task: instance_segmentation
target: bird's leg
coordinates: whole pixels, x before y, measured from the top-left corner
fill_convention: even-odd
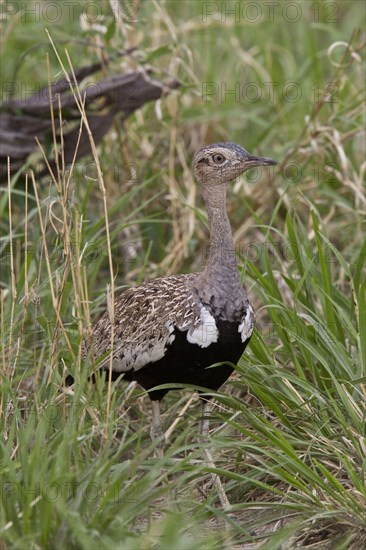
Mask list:
[[[209,434],[209,419],[208,414],[211,408],[209,401],[202,401],[202,414],[200,426],[200,433],[203,443],[207,443]],[[212,481],[218,493],[218,494],[222,508],[226,510],[230,508],[230,503],[227,497],[223,486],[219,476],[215,473],[211,473]],[[207,467],[212,468],[216,468],[211,452],[211,451],[208,447],[204,447],[203,450]]]
[[[209,433],[209,418],[207,415],[210,409],[210,403],[211,402],[202,400],[201,407],[201,414],[200,429],[200,433],[203,439],[208,439]]]
[[[152,401],[153,414],[151,427],[150,432],[151,439],[154,441],[159,440],[159,443],[155,450],[157,456],[162,457],[164,453],[163,452],[164,445],[165,441],[164,433],[162,427],[160,413],[160,401],[156,401]]]

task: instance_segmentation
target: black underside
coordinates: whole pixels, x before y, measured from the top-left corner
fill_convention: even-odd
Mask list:
[[[215,391],[229,378],[233,371],[233,367],[228,363],[209,368],[216,363],[227,362],[236,365],[248,344],[249,339],[243,343],[238,329],[239,323],[216,320],[217,328],[219,332],[218,342],[210,344],[207,348],[203,348],[196,344],[189,343],[187,339],[187,331],[181,331],[177,329],[174,331],[175,339],[168,347],[165,356],[158,361],[150,363],[136,371],[132,370],[125,373],[117,372],[112,372],[112,381],[123,375],[125,381],[136,381],[146,390],[165,384],[189,384],[203,387]],[[150,390],[149,395],[152,400],[161,400],[170,389]],[[68,376],[66,381],[67,385],[73,382],[72,377]]]
[[[216,320],[216,324],[219,332],[218,342],[210,344],[206,349],[187,341],[187,331],[174,330],[175,340],[170,344],[164,357],[157,362],[151,363],[136,371],[131,370],[124,374],[124,379],[129,381],[136,380],[146,391],[160,385],[172,383],[179,384],[190,384],[216,391],[229,377],[233,371],[233,367],[228,363],[210,368],[213,364],[226,361],[236,365],[242,354],[249,340],[243,343],[238,328],[239,324]],[[170,389],[162,389],[148,392],[151,400],[161,400]]]

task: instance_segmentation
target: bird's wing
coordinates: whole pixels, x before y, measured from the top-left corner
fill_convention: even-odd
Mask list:
[[[136,287],[128,289],[115,299],[115,313],[113,355],[113,370],[119,372],[125,372],[132,369],[137,370],[152,362],[158,361],[164,356],[169,346],[175,339],[174,330],[187,331],[187,341],[206,347],[217,340],[218,335],[214,319],[207,310],[200,305],[192,292],[192,287],[196,274],[188,275],[176,275],[148,281]],[[105,312],[93,328],[92,340],[83,342],[83,356],[91,354],[98,363],[98,367],[107,368],[110,361],[111,339],[111,324],[108,312]]]

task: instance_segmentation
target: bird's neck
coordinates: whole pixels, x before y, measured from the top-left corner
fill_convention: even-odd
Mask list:
[[[205,269],[206,276],[210,277],[220,273],[226,274],[228,272],[238,275],[234,244],[229,220],[225,206],[223,209],[215,206],[208,205],[207,209],[210,231],[210,241],[209,252]]]
[[[203,188],[202,193],[207,209],[210,232],[210,241],[209,252],[206,265],[198,280],[197,289],[200,300],[212,310],[215,315],[230,321],[239,319],[246,307],[246,296],[241,283],[238,271],[234,245],[231,228],[226,209],[226,187],[221,185],[216,188]]]

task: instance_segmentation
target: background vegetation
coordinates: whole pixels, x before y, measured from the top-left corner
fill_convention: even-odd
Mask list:
[[[0,533],[2,548],[291,548],[363,549],[366,542],[365,513],[366,506],[365,377],[366,353],[364,138],[364,3],[356,2],[225,3],[227,14],[220,2],[147,1],[58,3],[60,11],[47,2],[3,3],[2,76],[4,95],[15,79],[19,96],[41,88],[48,80],[47,54],[52,82],[70,68],[65,48],[75,68],[110,55],[114,61],[104,74],[150,66],[161,79],[174,75],[183,83],[181,89],[137,112],[122,125],[116,122],[95,156],[77,164],[73,170],[40,180],[15,174],[1,187],[1,330],[2,334],[1,435],[1,496]],[[252,152],[280,160],[275,170],[251,171],[232,185],[228,203],[242,276],[257,311],[257,330],[233,377],[216,397],[210,444],[232,508],[230,517],[220,508],[197,437],[200,412],[197,396],[186,390],[172,392],[164,399],[164,426],[170,437],[165,458],[155,459],[148,432],[151,410],[150,398],[138,387],[122,383],[89,385],[86,381],[88,367],[80,359],[80,342],[89,325],[106,306],[112,259],[114,291],[157,275],[202,269],[207,245],[206,217],[191,170],[192,153],[203,144],[226,140],[238,142]],[[63,382],[68,369],[80,378],[75,390],[65,389]],[[137,47],[131,57],[118,54],[122,48]],[[27,14],[20,4],[37,11]],[[101,183],[97,160],[104,174]],[[43,156],[32,159],[31,168]]]

